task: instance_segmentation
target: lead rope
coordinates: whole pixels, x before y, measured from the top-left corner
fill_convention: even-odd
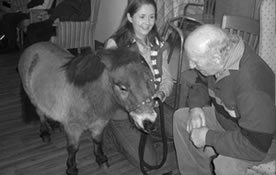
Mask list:
[[[159,165],[149,165],[149,164],[145,162],[144,157],[145,143],[146,145],[147,135],[143,131],[140,138],[139,147],[139,152],[140,168],[143,174],[144,175],[148,175],[145,169],[146,167],[148,171],[149,170],[152,170],[161,168],[164,164],[166,162],[168,150],[167,138],[165,132],[164,112],[163,105],[160,99],[158,98],[157,98],[153,100],[157,100],[159,105],[160,119],[161,134],[162,138],[163,148],[163,156],[162,160]]]

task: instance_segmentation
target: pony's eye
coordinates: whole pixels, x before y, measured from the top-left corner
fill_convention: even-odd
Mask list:
[[[127,91],[127,87],[123,85],[119,85],[121,91]]]

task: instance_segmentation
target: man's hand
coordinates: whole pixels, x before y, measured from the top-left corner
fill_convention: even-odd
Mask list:
[[[191,135],[190,137],[192,142],[197,148],[201,148],[205,146],[206,144],[206,137],[208,130],[208,128],[207,127],[204,127],[200,128],[196,128],[191,131]]]
[[[187,122],[187,127],[186,129],[189,134],[193,129],[200,128],[206,126],[205,117],[204,113],[202,109],[203,108],[194,108],[190,110],[190,117]]]

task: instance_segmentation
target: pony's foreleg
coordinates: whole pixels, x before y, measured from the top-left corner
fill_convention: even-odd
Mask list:
[[[105,166],[109,167],[108,159],[106,155],[104,154],[103,147],[103,130],[100,132],[96,132],[99,133],[95,135],[95,133],[91,132],[91,136],[92,136],[94,152],[96,159],[96,161],[100,167],[105,164]]]
[[[66,132],[67,140],[67,150],[68,154],[67,163],[67,167],[66,174],[69,175],[76,175],[78,174],[78,170],[76,160],[76,153],[78,152],[79,146],[79,141],[82,131],[82,130],[77,127],[71,128],[67,127],[69,126],[64,126],[65,132]]]

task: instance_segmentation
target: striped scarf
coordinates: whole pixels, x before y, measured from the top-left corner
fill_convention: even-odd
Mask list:
[[[154,45],[150,43],[149,45],[150,47],[150,53],[151,63],[153,71],[154,81],[155,88],[156,90],[158,89],[162,79],[162,52],[160,52],[160,49],[163,47],[164,43],[159,41],[158,41],[157,37],[155,41],[156,43],[156,45]],[[146,48],[147,47],[140,39],[136,38],[134,38],[132,45],[133,46],[138,50],[139,50],[137,45],[136,42],[139,42],[142,46]],[[149,43],[149,41],[147,42]]]
[[[151,43],[151,59],[152,67],[154,74],[155,84],[155,88],[158,89],[162,79],[162,76],[160,70],[160,66],[162,67],[162,63],[161,65],[158,65],[157,61],[161,59],[162,61],[162,53],[159,53],[160,48],[163,46],[163,43],[160,43],[156,38],[156,42],[157,46],[153,47]],[[160,56],[161,54],[161,58]]]

